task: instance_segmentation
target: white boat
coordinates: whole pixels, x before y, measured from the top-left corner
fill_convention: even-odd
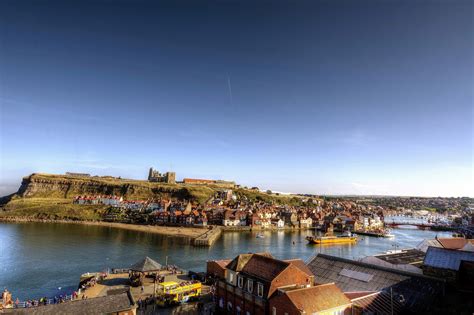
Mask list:
[[[256,238],[264,238],[264,235],[260,233],[258,234],[257,234]]]

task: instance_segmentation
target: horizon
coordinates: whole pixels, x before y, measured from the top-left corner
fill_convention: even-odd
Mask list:
[[[174,2],[94,1],[6,1],[0,2],[0,197],[15,192],[26,174],[80,172],[103,176],[146,179],[147,170],[153,163],[159,172],[174,171],[178,177],[228,179],[245,186],[274,191],[329,196],[474,197],[474,145],[473,106],[474,66],[472,1],[437,2],[321,1],[294,3],[279,1],[272,4],[261,2],[202,2],[182,7]]]

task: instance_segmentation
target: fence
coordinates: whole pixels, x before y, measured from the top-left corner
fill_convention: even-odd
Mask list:
[[[15,301],[15,308],[22,308],[37,307],[52,304],[56,304],[71,301],[73,300],[73,295],[66,295],[61,298],[39,299],[27,301],[18,302],[17,304]]]

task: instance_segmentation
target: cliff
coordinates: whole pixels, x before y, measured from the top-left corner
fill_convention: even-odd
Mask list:
[[[101,220],[108,206],[100,205],[80,205],[72,203],[73,197],[80,195],[95,195],[102,194],[122,196],[129,200],[139,200],[162,197],[183,200],[188,200],[199,203],[205,203],[215,192],[214,188],[203,186],[194,186],[178,184],[153,183],[146,181],[123,179],[111,177],[81,177],[62,175],[40,174],[33,174],[23,178],[19,190],[14,194],[0,198],[0,219],[9,217],[26,219],[57,220]]]
[[[210,198],[215,193],[212,188],[201,186],[187,186],[176,184],[154,183],[146,181],[114,178],[112,177],[80,177],[61,175],[39,174],[33,174],[24,178],[18,191],[13,197],[28,198],[58,198],[71,199],[75,196],[80,195],[93,195],[102,194],[123,196],[126,199],[144,199],[160,197],[175,198],[183,200],[190,200],[201,203]]]

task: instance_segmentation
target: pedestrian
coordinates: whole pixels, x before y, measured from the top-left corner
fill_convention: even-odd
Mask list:
[[[145,292],[144,291],[144,286],[142,284],[141,289],[141,293]]]

